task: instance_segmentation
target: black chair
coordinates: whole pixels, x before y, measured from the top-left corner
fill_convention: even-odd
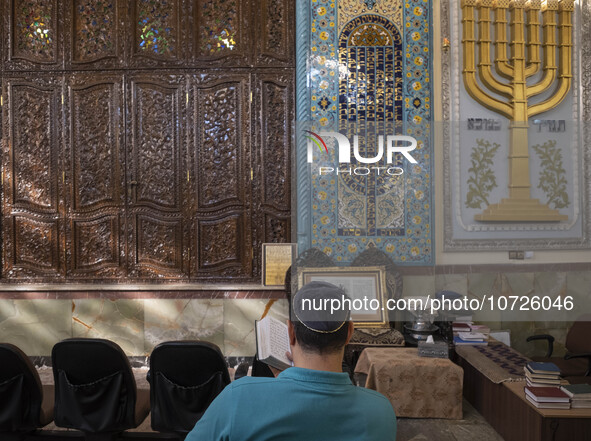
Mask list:
[[[148,379],[150,383],[151,419],[152,429],[161,432],[172,432],[184,438],[202,416],[212,401],[230,382],[230,378],[225,360],[218,346],[211,343],[199,341],[173,341],[161,343],[155,347],[150,357]]]
[[[547,340],[547,354],[543,357],[533,357],[534,361],[549,362],[553,362],[559,367],[561,375],[567,379],[572,384],[575,377],[578,382],[586,382],[591,380],[580,377],[591,377],[591,314],[583,314],[577,318],[570,328],[567,334],[565,344],[567,353],[563,358],[559,357],[552,357],[553,349],[554,337],[547,334],[535,335],[527,338],[527,342],[538,340]]]
[[[27,433],[50,423],[53,419],[53,386],[42,386],[38,373],[28,357],[17,346],[6,343],[0,343],[0,439],[7,441],[24,439]]]
[[[114,440],[121,431],[137,427],[149,414],[149,390],[138,390],[128,358],[120,347],[110,340],[75,338],[61,341],[54,346],[52,352],[53,371],[55,382],[55,422],[57,426],[83,431],[87,440]]]
[[[262,362],[258,359],[258,355],[255,355],[253,362],[251,373],[251,376],[256,377],[274,377],[274,375],[270,368],[266,363]]]

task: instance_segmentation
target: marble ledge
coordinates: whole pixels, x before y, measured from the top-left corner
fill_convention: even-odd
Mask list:
[[[28,300],[37,299],[59,299],[63,300],[72,299],[105,299],[110,300],[133,299],[285,299],[285,290],[231,290],[227,291],[213,290],[158,290],[140,291],[102,290],[75,291],[69,290],[54,290],[50,291],[38,290],[34,290],[28,291],[24,290],[12,291],[0,289],[0,299],[24,299]],[[19,285],[19,288],[26,288],[26,285]]]

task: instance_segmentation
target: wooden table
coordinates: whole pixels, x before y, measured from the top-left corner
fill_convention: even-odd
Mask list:
[[[462,389],[463,373],[462,369],[448,359],[419,357],[417,348],[366,348],[362,352],[354,371],[366,377],[365,387],[378,391],[389,399],[398,417],[462,419],[462,409]]]
[[[524,390],[525,382],[508,382],[503,384],[512,394],[516,395],[520,402],[515,404],[516,411],[529,423],[528,431],[539,434],[538,438],[531,439],[549,440],[579,441],[591,440],[591,409],[541,409],[536,407],[526,399]]]
[[[457,361],[464,370],[464,396],[506,441],[591,441],[591,409],[538,409],[526,400],[524,389],[525,381],[494,383],[459,355]]]

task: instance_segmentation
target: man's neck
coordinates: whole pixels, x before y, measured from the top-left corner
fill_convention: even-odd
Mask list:
[[[294,366],[308,369],[342,373],[343,350],[327,354],[320,354],[299,350],[293,352]]]

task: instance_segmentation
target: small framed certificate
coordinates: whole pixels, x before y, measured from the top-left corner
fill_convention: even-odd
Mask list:
[[[262,282],[264,286],[272,286],[283,287],[284,285],[286,272],[292,264],[292,262],[297,255],[297,244],[286,244],[264,243],[262,247],[263,268],[262,275]]]

